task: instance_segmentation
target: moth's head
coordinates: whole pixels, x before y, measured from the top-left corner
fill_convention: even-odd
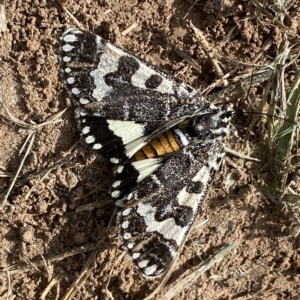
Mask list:
[[[212,134],[217,135],[226,135],[228,132],[228,126],[234,112],[233,105],[229,103],[228,105],[224,105],[220,107],[217,107],[213,105],[210,105],[210,109],[203,113],[195,117],[192,121],[191,126],[193,130],[197,136],[207,136]]]

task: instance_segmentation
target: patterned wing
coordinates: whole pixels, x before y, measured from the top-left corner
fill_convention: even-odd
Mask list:
[[[156,134],[163,130],[165,122],[177,119],[208,106],[208,104],[198,92],[188,85],[170,76],[139,58],[109,43],[98,36],[79,29],[69,29],[62,35],[61,56],[61,67],[65,80],[65,85],[70,97],[76,106],[75,115],[84,140],[90,147],[98,151],[114,163],[124,162],[151,139],[151,134],[157,130]]]
[[[216,172],[219,168],[224,154],[225,139],[228,132],[228,126],[232,113],[231,109],[226,107],[214,113],[195,118],[193,126],[198,135],[198,140],[188,145],[168,159],[154,172],[142,181],[123,199],[124,207],[119,216],[120,232],[124,245],[134,263],[145,276],[153,278],[160,276],[165,272],[175,257],[177,252],[191,228]]]

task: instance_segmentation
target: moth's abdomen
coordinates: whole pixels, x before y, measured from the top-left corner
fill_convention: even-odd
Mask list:
[[[174,130],[169,130],[169,131],[163,134],[157,138],[152,140],[152,141],[147,144],[140,150],[134,155],[135,160],[137,161],[145,159],[159,157],[168,154],[170,154],[179,150],[182,148],[182,143],[181,143],[179,138]]]

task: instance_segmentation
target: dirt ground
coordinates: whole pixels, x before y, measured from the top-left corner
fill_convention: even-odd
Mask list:
[[[56,0],[24,1],[5,1],[7,31],[0,34],[0,99],[12,115],[24,122],[20,124],[13,121],[4,108],[0,105],[0,189],[2,205],[0,212],[1,263],[0,282],[0,299],[143,299],[150,295],[159,284],[159,280],[147,280],[135,269],[121,247],[116,222],[117,209],[106,192],[111,181],[110,166],[100,157],[80,144],[72,105],[64,90],[59,67],[59,52],[60,38],[64,29],[77,26]],[[274,171],[270,162],[270,129],[264,118],[253,114],[237,115],[232,122],[240,137],[230,136],[227,147],[257,159],[253,161],[228,153],[207,198],[200,214],[165,285],[152,299],[171,299],[170,293],[174,292],[174,299],[299,299],[300,287],[299,219],[297,205],[292,209],[277,197],[274,191]],[[253,63],[258,68],[275,61],[287,40],[294,54],[299,52],[300,3],[296,0],[284,9],[276,6],[277,1],[264,1],[264,7],[259,6],[259,1],[226,0],[200,1],[158,0],[80,1],[67,0],[62,3],[84,28],[141,57],[202,91],[214,84],[215,88],[207,95],[217,103],[242,103],[241,108],[245,111],[267,111],[271,92],[265,93],[268,80],[252,83],[251,89],[245,89],[240,97],[227,96],[221,97],[216,93],[236,85],[235,77],[245,72],[251,75]],[[185,280],[198,269],[203,260],[213,256],[225,246],[235,242],[235,248],[224,255],[223,259],[189,285]],[[214,52],[223,74],[228,74],[227,85],[218,80],[218,75],[203,48],[203,42],[190,23],[200,30]],[[286,60],[291,63],[283,78],[287,91],[299,67],[299,59],[291,54]],[[3,199],[21,163],[30,140],[32,144],[13,189],[4,205]],[[294,168],[289,172],[287,182],[299,195],[299,174],[296,159]],[[25,151],[19,152],[29,136]],[[184,59],[180,51],[184,52],[189,59]],[[177,291],[179,285],[185,287]]]

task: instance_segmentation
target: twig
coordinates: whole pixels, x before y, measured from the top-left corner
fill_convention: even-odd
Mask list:
[[[99,244],[103,243],[103,242],[105,238],[104,236],[98,243],[89,244],[57,255],[45,258],[49,265],[49,263],[51,263],[60,261],[68,257],[74,256],[83,253],[87,252],[92,251],[99,248]],[[11,273],[16,273],[21,271],[36,270],[34,271],[40,270],[37,268],[44,267],[45,265],[45,260],[43,259],[37,259],[39,260],[34,260],[30,262],[30,266],[26,265],[24,262],[16,264],[11,266],[3,267],[2,266],[1,271],[8,271]]]
[[[45,290],[43,292],[40,298],[42,300],[47,299],[46,297],[48,293],[49,293],[52,288],[52,287],[56,285],[58,288],[57,295],[59,295],[59,281],[55,278],[53,278],[49,283]]]
[[[0,200],[0,208],[3,208],[7,200],[9,195],[12,190],[19,175],[26,159],[32,147],[35,136],[35,132],[33,131],[34,132],[30,132],[28,136],[29,136],[29,140],[30,140],[25,153],[17,171],[10,185],[10,186],[4,196],[3,199]]]
[[[51,171],[63,165],[71,160],[74,156],[74,154],[70,154],[65,158],[59,161],[52,166],[40,170],[34,173],[29,175],[23,179],[19,180],[13,187],[10,192],[15,190],[18,187],[22,186],[29,181],[40,176],[42,176]],[[8,190],[5,190],[0,196],[0,200],[2,196],[7,193]]]
[[[294,32],[287,27],[278,20],[276,19],[274,19],[274,15],[271,14],[268,10],[263,7],[262,3],[261,3],[257,0],[251,0],[255,5],[261,9],[266,16],[282,29],[286,30],[289,34],[291,34],[295,35],[295,32]]]
[[[179,49],[175,49],[176,53],[181,57],[189,64],[194,68],[200,73],[202,72],[201,68],[196,61],[186,54],[186,53]]]
[[[0,32],[5,32],[7,29],[7,24],[5,11],[4,0],[0,0]]]
[[[71,286],[66,292],[61,299],[62,300],[69,300],[73,299],[73,296],[84,283],[92,271],[92,266],[94,265],[98,255],[99,251],[99,246],[97,249],[93,250],[88,259],[81,272],[78,277],[72,282]],[[107,227],[103,232],[102,244],[104,240],[107,237],[109,229],[111,228],[112,223],[114,220],[117,212],[117,208],[115,208],[110,219],[109,223]],[[97,243],[100,244],[101,242]]]
[[[85,30],[85,28],[80,23],[69,11],[61,2],[62,1],[58,0],[57,1],[62,8],[68,15],[72,20],[77,27],[83,30]]]
[[[197,28],[190,22],[190,25],[194,31],[196,35],[199,39],[199,41],[203,49],[213,65],[217,76],[218,78],[222,78],[224,75],[223,71],[222,70],[219,65],[219,64],[214,55],[213,49],[210,46],[205,37],[199,29]]]
[[[193,8],[197,2],[199,0],[195,0],[194,2],[189,9],[186,14],[183,18],[184,21],[188,15]]]
[[[228,246],[221,250],[210,258],[205,260],[196,270],[189,275],[182,279],[174,286],[168,291],[167,291],[161,299],[163,300],[167,300],[171,299],[178,294],[191,285],[204,273],[208,270],[215,264],[222,260],[225,254],[230,251],[235,247],[235,244],[229,244]]]
[[[133,24],[123,31],[121,33],[122,36],[128,35],[127,34],[138,26],[138,24],[137,23],[133,23]]]

